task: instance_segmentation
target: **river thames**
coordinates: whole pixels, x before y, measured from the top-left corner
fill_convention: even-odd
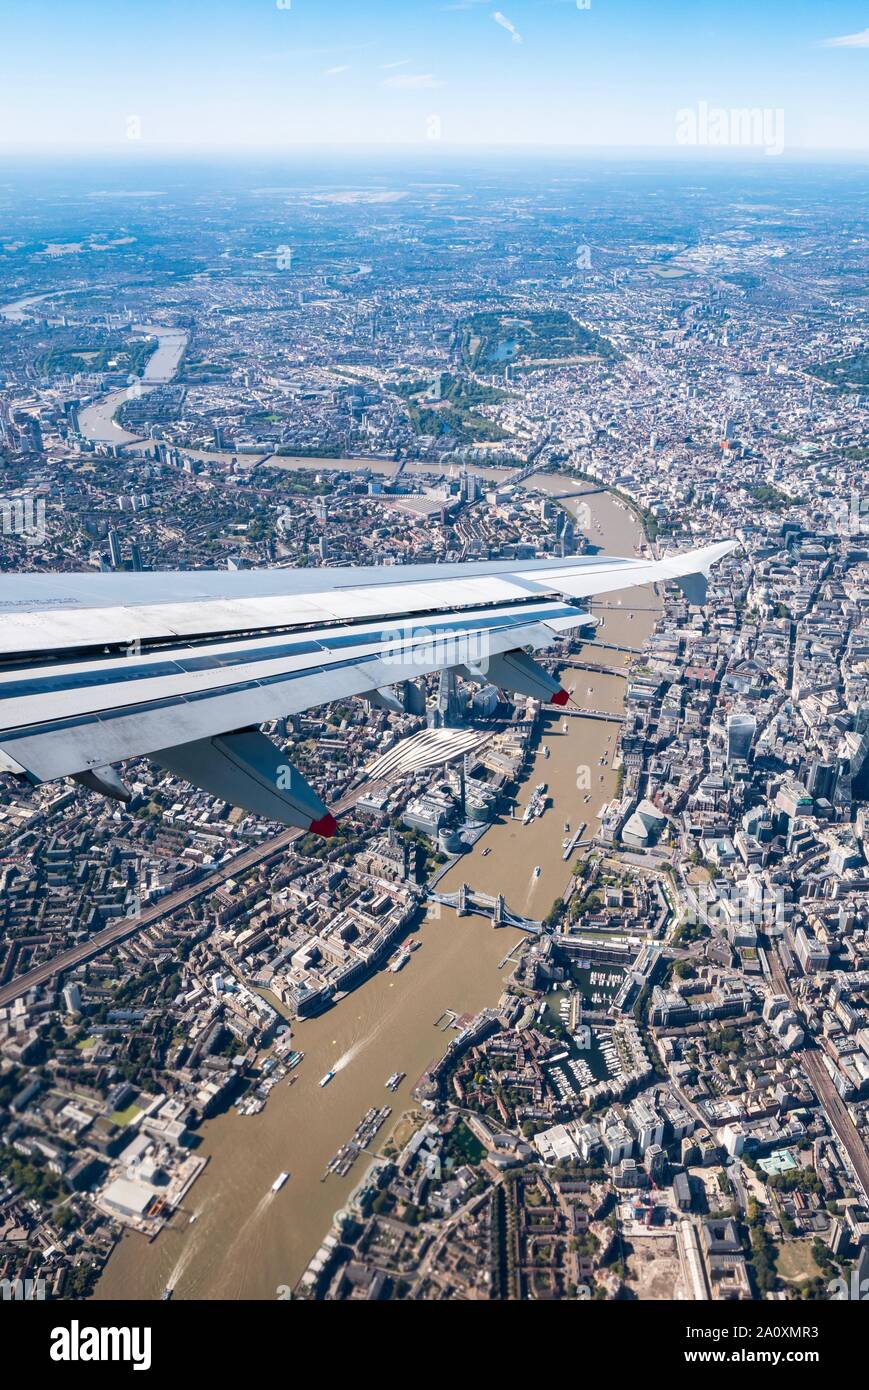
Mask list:
[[[394,1112],[372,1145],[375,1153],[383,1146],[402,1113],[413,1106],[409,1091],[427,1065],[443,1053],[452,1035],[435,1026],[445,1011],[472,1012],[497,1003],[512,966],[498,967],[521,933],[443,908],[430,914],[415,933],[422,945],[399,975],[380,971],[324,1015],[295,1025],[295,1045],[305,1053],[294,1084],[278,1083],[259,1116],[241,1117],[233,1109],[205,1123],[199,1132],[200,1150],[210,1161],[174,1221],[153,1243],[128,1232],[118,1243],[97,1288],[97,1299],[157,1299],[168,1286],[177,1299],[272,1299],[281,1285],[294,1285],[330,1227],[332,1218],[365,1172],[365,1154],[346,1177],[321,1180],[328,1160],[351,1135],[366,1108],[390,1104]],[[502,892],[509,907],[529,917],[542,918],[567,885],[571,867],[562,860],[563,824],[595,823],[596,812],[616,787],[611,755],[602,767],[601,756],[614,750],[616,723],[550,716],[517,797],[520,809],[536,781],[547,781],[552,802],[543,816],[526,826],[507,816],[491,827],[474,851],[456,864],[439,886],[449,892],[464,881],[483,892]],[[632,555],[643,538],[637,520],[615,497],[600,493],[588,497],[592,542],[607,553]],[[653,629],[657,601],[648,589],[630,592],[631,609],[609,594],[599,639],[638,648]],[[561,676],[579,703],[602,710],[622,709],[624,678],[568,669]],[[595,651],[593,659],[618,667],[630,660],[628,654]],[[566,490],[564,478],[540,477],[533,484],[553,492]],[[383,1088],[387,1077],[396,1070],[407,1074],[394,1096]],[[281,1191],[272,1195],[270,1185],[283,1169],[292,1175]],[[329,1087],[319,1088],[319,1080],[329,1068],[337,1073]]]

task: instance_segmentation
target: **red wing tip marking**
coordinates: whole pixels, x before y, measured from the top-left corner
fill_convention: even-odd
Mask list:
[[[329,812],[327,814],[318,819],[311,822],[309,826],[309,832],[327,838],[331,838],[336,833],[338,826],[337,820]]]

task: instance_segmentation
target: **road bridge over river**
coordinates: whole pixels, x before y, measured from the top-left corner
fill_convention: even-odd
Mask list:
[[[495,927],[510,926],[535,935],[541,935],[545,928],[541,921],[527,918],[510,910],[506,905],[502,895],[493,896],[471,888],[465,883],[456,891],[451,893],[440,893],[431,889],[427,895],[428,900],[454,909],[460,917],[470,914],[489,917]]]

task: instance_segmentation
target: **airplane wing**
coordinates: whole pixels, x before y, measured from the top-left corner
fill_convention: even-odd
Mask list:
[[[568,697],[524,649],[545,649],[562,632],[595,621],[572,601],[637,585],[676,580],[694,603],[705,601],[708,570],[737,544],[725,542],[658,560],[591,556],[541,561],[335,569],[0,575],[0,768],[37,784],[69,776],[112,797],[130,798],[113,765],[143,755],[212,793],[264,816],[331,834],[336,824],[321,800],[257,726],[344,697],[364,694],[392,709],[401,707],[389,688],[445,667],[559,704]]]

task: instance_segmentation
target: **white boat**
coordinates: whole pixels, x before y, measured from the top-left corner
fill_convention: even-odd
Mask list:
[[[541,865],[534,865],[533,876],[535,878],[539,877],[541,870]]]
[[[271,1187],[271,1192],[276,1193],[280,1190],[288,1179],[289,1173],[283,1170],[274,1181]]]
[[[546,745],[542,745],[542,753],[544,758],[549,758],[550,754],[550,748]]]
[[[190,1216],[188,1224],[193,1224],[198,1218],[199,1212],[195,1212]]]
[[[323,1087],[329,1084],[334,1077],[335,1074],[334,1071],[330,1070],[325,1075],[319,1082],[320,1087]]]
[[[398,973],[406,964],[410,958],[410,953],[406,950],[401,950],[393,960],[389,966],[390,973]]]

